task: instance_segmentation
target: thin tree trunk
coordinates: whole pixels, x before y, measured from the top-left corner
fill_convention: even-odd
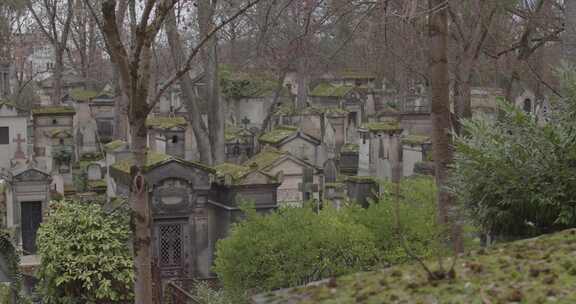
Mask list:
[[[430,10],[435,12],[431,14],[429,21],[430,49],[430,66],[432,97],[432,118],[433,130],[432,134],[433,144],[433,156],[435,164],[435,171],[436,181],[438,188],[438,219],[440,224],[445,226],[446,231],[450,231],[450,239],[453,247],[456,252],[462,252],[462,240],[458,230],[454,224],[455,219],[451,217],[455,203],[455,199],[446,188],[449,176],[449,166],[453,163],[452,141],[450,117],[449,92],[448,61],[447,55],[448,51],[448,27],[447,8],[441,8],[447,4],[444,0],[429,0]]]
[[[182,77],[179,82],[182,93],[183,103],[187,110],[190,123],[197,142],[197,148],[201,162],[208,165],[212,164],[212,153],[211,144],[207,130],[201,115],[201,111],[197,101],[197,97],[194,91],[194,83],[188,73]],[[169,45],[176,69],[182,66],[184,59],[184,50],[177,29],[176,19],[174,10],[171,10],[167,18],[165,26]]]
[[[134,291],[135,293],[135,303],[152,303],[153,292],[152,291],[152,271],[151,267],[152,263],[151,236],[151,216],[149,204],[149,196],[146,183],[142,174],[141,170],[146,162],[147,152],[147,130],[145,126],[145,120],[140,119],[132,121],[130,131],[131,143],[131,147],[135,165],[131,170],[133,184],[131,185],[129,200],[132,212],[133,245],[135,274],[136,279]]]
[[[63,96],[63,71],[64,67],[63,66],[63,62],[64,48],[58,44],[55,48],[55,61],[53,70],[52,97],[52,104],[55,105],[60,104]]]
[[[220,92],[218,69],[218,60],[217,39],[214,35],[207,43],[205,48],[201,53],[202,63],[204,67],[204,71],[206,84],[205,95],[205,99],[207,103],[208,115],[209,136],[212,150],[212,159],[214,166],[225,161],[224,147],[225,143],[224,134],[224,128],[225,124],[223,103],[220,97]],[[204,37],[208,35],[213,27],[213,18],[214,12],[213,1],[209,0],[202,0],[198,2],[198,19],[201,36]]]
[[[303,53],[300,58],[297,58],[297,85],[296,108],[298,110],[303,110],[306,106],[308,94],[308,80],[306,68],[306,61],[305,56]]]
[[[576,63],[576,0],[564,0],[565,10],[564,9],[565,19],[564,17],[565,27],[564,35],[562,38],[562,52],[563,60],[569,63],[574,64]]]

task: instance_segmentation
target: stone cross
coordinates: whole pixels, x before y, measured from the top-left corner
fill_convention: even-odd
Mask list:
[[[17,150],[14,155],[14,158],[17,159],[25,159],[26,157],[22,149],[22,148],[21,144],[25,142],[26,142],[26,140],[22,138],[20,133],[18,133],[16,139],[13,139],[13,143],[17,143]]]

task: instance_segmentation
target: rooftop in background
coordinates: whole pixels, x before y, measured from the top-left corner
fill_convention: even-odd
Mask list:
[[[32,109],[32,114],[35,115],[53,115],[57,114],[68,115],[73,115],[76,113],[73,107],[69,106],[57,105],[52,105],[50,106],[42,106]]]
[[[146,125],[149,127],[166,130],[179,127],[180,128],[184,128],[187,126],[187,122],[185,118],[178,116],[170,117],[158,116],[153,117],[149,117],[146,121]]]

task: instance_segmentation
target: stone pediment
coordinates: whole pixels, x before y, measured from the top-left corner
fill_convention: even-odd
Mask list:
[[[52,177],[48,174],[35,168],[28,168],[14,173],[13,178],[16,181],[49,181]]]

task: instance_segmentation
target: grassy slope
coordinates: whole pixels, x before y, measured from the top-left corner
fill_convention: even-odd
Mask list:
[[[501,245],[485,250],[476,251],[458,260],[456,268],[456,279],[430,282],[422,268],[416,265],[397,266],[378,271],[351,275],[325,281],[317,285],[286,290],[258,296],[254,303],[478,303],[576,303],[576,230],[570,230],[559,233]],[[436,268],[437,263],[430,264]]]

